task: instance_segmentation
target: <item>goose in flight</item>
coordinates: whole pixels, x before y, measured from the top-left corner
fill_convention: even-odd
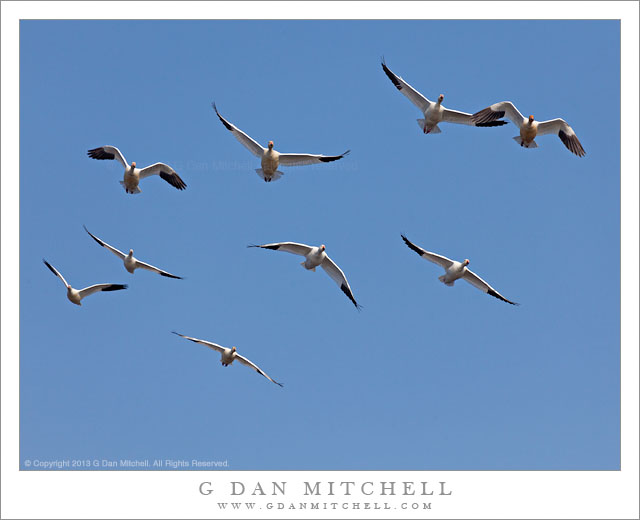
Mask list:
[[[62,280],[67,289],[67,298],[74,304],[81,306],[81,300],[87,296],[99,291],[111,291],[127,289],[128,285],[118,284],[98,284],[90,286],[80,290],[77,290],[70,286],[59,272],[51,265],[47,261],[43,259],[44,264],[59,278]]]
[[[124,262],[124,266],[129,273],[134,273],[135,269],[140,268],[155,272],[163,276],[176,279],[182,279],[182,277],[171,274],[151,265],[140,261],[133,256],[133,249],[130,249],[128,254],[125,254],[117,249],[98,238],[89,232],[85,225],[83,226],[85,230],[98,244],[112,252]]]
[[[256,365],[248,359],[237,353],[237,350],[235,346],[231,348],[226,348],[214,343],[180,334],[176,332],[172,333],[191,341],[205,345],[211,349],[221,353],[221,362],[224,367],[229,366],[235,360],[250,368],[281,387],[284,386],[270,377]]]
[[[155,174],[161,175],[160,177],[179,190],[184,190],[187,186],[177,173],[169,166],[163,163],[156,163],[141,169],[136,167],[136,162],[133,162],[129,165],[120,151],[115,146],[103,146],[88,151],[87,153],[91,158],[99,160],[118,160],[125,169],[124,174],[124,180],[119,182],[128,194],[136,194],[142,191],[139,187],[140,180]]]
[[[538,135],[553,134],[557,134],[568,150],[580,157],[585,156],[585,152],[574,131],[563,119],[559,118],[541,122],[535,121],[533,114],[526,118],[522,115],[512,103],[508,101],[503,101],[490,106],[473,114],[471,119],[478,124],[488,123],[505,116],[520,128],[520,135],[512,138],[521,146],[527,148],[537,148],[537,144],[534,139]]]
[[[447,286],[453,286],[456,280],[461,278],[482,291],[496,298],[513,305],[520,305],[505,298],[477,275],[467,268],[470,262],[467,258],[461,263],[431,252],[429,252],[417,246],[411,242],[403,235],[400,235],[408,247],[427,260],[439,265],[445,269],[445,274],[440,276],[439,280]]]
[[[304,244],[288,242],[260,245],[250,245],[247,247],[256,247],[287,252],[305,257],[305,260],[301,264],[304,268],[315,272],[316,267],[321,266],[325,271],[340,287],[340,288],[358,309],[362,308],[356,301],[346,278],[343,272],[327,255],[325,251],[325,245],[314,247]]]
[[[418,124],[425,134],[436,134],[442,132],[438,126],[439,122],[448,122],[473,126],[486,127],[502,126],[509,123],[505,121],[476,122],[472,121],[472,115],[467,113],[445,108],[442,104],[445,95],[440,94],[436,103],[429,100],[389,69],[383,60],[381,64],[385,73],[400,92],[404,95],[418,108],[424,113],[424,119],[418,119]]]
[[[269,141],[268,148],[264,148],[252,138],[222,117],[217,110],[215,103],[211,104],[222,123],[235,137],[241,144],[257,157],[261,158],[261,164],[262,168],[254,170],[265,182],[269,182],[279,179],[284,173],[278,170],[279,165],[286,166],[298,166],[330,162],[338,160],[350,153],[350,150],[345,151],[342,155],[333,156],[293,153],[280,153],[275,150],[273,141]]]

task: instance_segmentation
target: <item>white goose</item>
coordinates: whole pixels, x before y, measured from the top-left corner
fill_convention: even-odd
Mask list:
[[[330,162],[338,160],[350,153],[349,149],[342,154],[335,156],[318,155],[294,153],[280,153],[275,150],[273,141],[269,141],[268,148],[264,148],[252,138],[222,117],[217,110],[215,103],[211,104],[222,123],[235,137],[241,144],[257,157],[261,158],[261,164],[262,168],[254,170],[265,182],[269,182],[279,179],[284,173],[278,170],[279,165],[288,166],[298,166]]]
[[[340,288],[358,309],[362,308],[356,301],[346,278],[343,272],[328,256],[325,251],[325,245],[315,247],[304,244],[289,242],[260,245],[250,245],[246,247],[255,247],[283,251],[306,257],[301,264],[304,268],[315,272],[316,267],[320,266],[340,287]]]
[[[118,284],[98,284],[90,286],[80,290],[75,289],[69,285],[61,274],[51,265],[47,261],[43,259],[44,264],[59,278],[61,279],[67,289],[67,298],[74,304],[81,306],[81,300],[86,297],[96,292],[103,291],[111,291],[127,289],[128,285]]]
[[[130,249],[129,254],[125,254],[117,249],[98,238],[89,232],[85,225],[83,226],[86,232],[100,245],[113,253],[122,260],[123,260],[124,266],[129,273],[134,273],[135,269],[140,268],[154,272],[166,277],[177,279],[182,279],[182,277],[174,275],[160,269],[137,259],[133,256],[133,249]]]
[[[559,118],[541,122],[535,121],[533,114],[526,118],[522,115],[512,103],[508,101],[503,101],[490,106],[473,114],[471,119],[478,124],[488,123],[505,116],[520,128],[520,135],[512,138],[524,148],[537,148],[537,144],[534,139],[538,135],[553,134],[557,134],[568,150],[580,157],[585,156],[585,152],[574,131],[563,119]]]
[[[248,359],[237,353],[237,350],[235,346],[231,348],[226,348],[214,343],[199,339],[190,337],[174,332],[174,334],[191,341],[205,345],[211,349],[221,353],[221,362],[224,367],[229,366],[235,360],[248,367],[251,368],[271,381],[283,388],[283,385],[270,377],[256,365]]]
[[[467,258],[461,263],[431,252],[429,252],[417,246],[411,242],[403,235],[400,235],[408,247],[427,260],[439,265],[445,269],[445,274],[440,276],[439,280],[447,286],[453,286],[456,280],[461,278],[482,291],[496,298],[513,305],[520,305],[507,299],[506,299],[481,278],[466,267],[470,263]]]
[[[471,114],[445,108],[442,104],[445,95],[440,94],[436,103],[429,100],[401,78],[395,74],[388,68],[383,60],[381,64],[384,71],[389,78],[399,91],[404,95],[418,108],[424,113],[424,119],[418,119],[417,122],[425,134],[433,134],[442,133],[437,123],[444,122],[463,124],[472,126],[487,127],[501,126],[509,123],[505,121],[493,121],[486,123],[476,123],[472,121]]]
[[[125,167],[124,178],[120,183],[124,187],[126,192],[132,194],[136,194],[142,191],[139,187],[140,180],[153,175],[157,174],[168,183],[180,190],[184,190],[187,186],[177,173],[169,166],[163,163],[156,163],[141,169],[136,167],[136,162],[132,162],[130,166],[120,151],[115,146],[104,146],[87,151],[87,153],[91,158],[99,160],[118,160]]]

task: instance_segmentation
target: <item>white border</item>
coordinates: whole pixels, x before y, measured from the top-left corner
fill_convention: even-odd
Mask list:
[[[638,15],[638,2],[396,2],[392,3],[348,2],[238,2],[175,2],[2,2],[2,152],[1,156],[2,318],[2,458],[2,518],[307,518],[406,518],[638,518],[638,239]],[[460,19],[459,12],[469,19],[558,19],[622,19],[622,258],[624,262],[622,273],[622,471],[601,472],[308,472],[18,472],[18,307],[14,296],[19,293],[18,277],[5,275],[19,270],[17,217],[19,104],[19,18],[58,19],[99,18],[174,19],[245,19],[249,12],[252,19],[307,18],[321,12],[324,19],[402,19],[425,18]],[[453,496],[381,496],[379,489],[371,496],[303,497],[303,481],[399,482],[445,481]],[[264,509],[255,512],[219,510],[216,503],[229,500],[282,503],[315,502],[372,503],[432,502],[431,511],[375,510],[328,510],[312,511]],[[287,495],[280,497],[230,497],[230,481],[243,481],[250,490],[258,482],[287,481]],[[202,481],[212,481],[213,496],[200,495],[197,488]],[[602,175],[617,175],[613,170]]]

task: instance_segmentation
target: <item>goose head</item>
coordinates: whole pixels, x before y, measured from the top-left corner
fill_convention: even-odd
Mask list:
[[[133,255],[133,249],[130,249],[129,252],[129,257],[132,257]]]
[[[320,251],[323,252],[324,252],[326,248],[324,244],[323,243],[320,247]]]
[[[136,163],[134,160],[131,164],[131,168],[132,170],[136,167]]]
[[[465,259],[463,263],[463,266],[467,267],[466,266],[470,263],[469,259]]]
[[[438,104],[442,103],[442,102],[444,99],[444,95],[442,94],[441,93],[438,97]]]
[[[269,140],[268,146],[269,150],[272,150],[274,146],[274,144],[272,140],[270,142]]]
[[[534,120],[534,116],[532,115],[530,115],[528,119],[528,121],[530,125],[532,124]]]
[[[237,349],[236,348],[234,345],[231,349],[231,352],[234,353],[235,353]]]

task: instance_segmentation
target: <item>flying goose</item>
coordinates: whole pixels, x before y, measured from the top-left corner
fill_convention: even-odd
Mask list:
[[[237,353],[237,350],[235,346],[231,348],[226,348],[214,343],[180,334],[176,332],[172,333],[191,341],[205,345],[211,349],[221,353],[221,362],[224,367],[229,366],[235,360],[248,367],[251,368],[282,388],[284,386],[270,377],[256,365],[248,359]]]
[[[501,126],[509,123],[505,121],[494,121],[478,123],[472,121],[470,114],[445,108],[442,104],[445,95],[440,94],[436,103],[429,100],[389,69],[383,60],[381,64],[385,73],[400,92],[404,95],[417,107],[424,113],[424,119],[418,119],[417,122],[425,134],[433,134],[442,133],[437,123],[444,122],[463,124],[472,126],[487,127]]]
[[[90,286],[80,290],[77,290],[70,286],[59,272],[51,265],[47,261],[43,259],[44,264],[59,278],[62,280],[67,289],[67,298],[74,304],[81,306],[81,300],[87,296],[99,291],[111,291],[127,289],[128,285],[118,284],[98,284]]]
[[[104,146],[87,151],[87,153],[91,158],[99,160],[118,160],[125,167],[124,178],[120,183],[124,187],[126,192],[132,194],[136,194],[142,191],[139,187],[140,180],[155,174],[161,175],[160,177],[179,190],[184,190],[187,186],[177,173],[169,166],[163,163],[156,163],[141,169],[136,167],[136,162],[133,162],[129,165],[120,151],[115,146]]]
[[[151,265],[140,261],[133,256],[133,249],[130,249],[128,254],[125,254],[117,249],[98,238],[89,232],[85,225],[83,226],[85,230],[96,242],[110,251],[120,258],[124,262],[124,266],[129,273],[134,273],[135,269],[140,268],[155,272],[163,276],[176,279],[182,279],[182,277],[171,274]]]
[[[553,134],[557,134],[568,150],[580,157],[585,156],[585,152],[574,131],[563,119],[559,118],[541,122],[534,121],[534,116],[530,115],[527,120],[510,101],[503,101],[490,106],[473,114],[471,119],[478,124],[488,123],[505,116],[520,128],[520,135],[513,138],[517,143],[526,148],[537,148],[537,144],[534,139],[538,135]]]
[[[241,144],[257,157],[261,158],[261,164],[262,168],[254,170],[265,182],[269,182],[279,179],[284,173],[278,170],[279,165],[286,166],[298,166],[329,162],[338,160],[350,153],[350,150],[345,151],[342,155],[332,156],[293,153],[280,153],[275,150],[273,141],[269,141],[268,148],[264,148],[252,138],[222,117],[217,110],[215,103],[211,104],[222,123],[235,137]]]
[[[482,291],[496,298],[513,305],[520,305],[507,299],[506,299],[481,278],[466,267],[470,263],[467,258],[461,263],[431,252],[429,252],[417,246],[411,242],[403,235],[400,235],[408,247],[427,260],[439,265],[445,269],[445,274],[440,276],[439,280],[447,286],[453,286],[456,280],[461,278]]]
[[[315,272],[315,268],[319,266],[323,268],[328,275],[340,286],[340,288],[358,309],[362,308],[356,301],[346,278],[343,272],[327,255],[325,251],[325,245],[314,247],[304,244],[288,242],[259,245],[250,245],[246,247],[256,247],[287,252],[305,257],[305,260],[301,264],[304,268]]]

